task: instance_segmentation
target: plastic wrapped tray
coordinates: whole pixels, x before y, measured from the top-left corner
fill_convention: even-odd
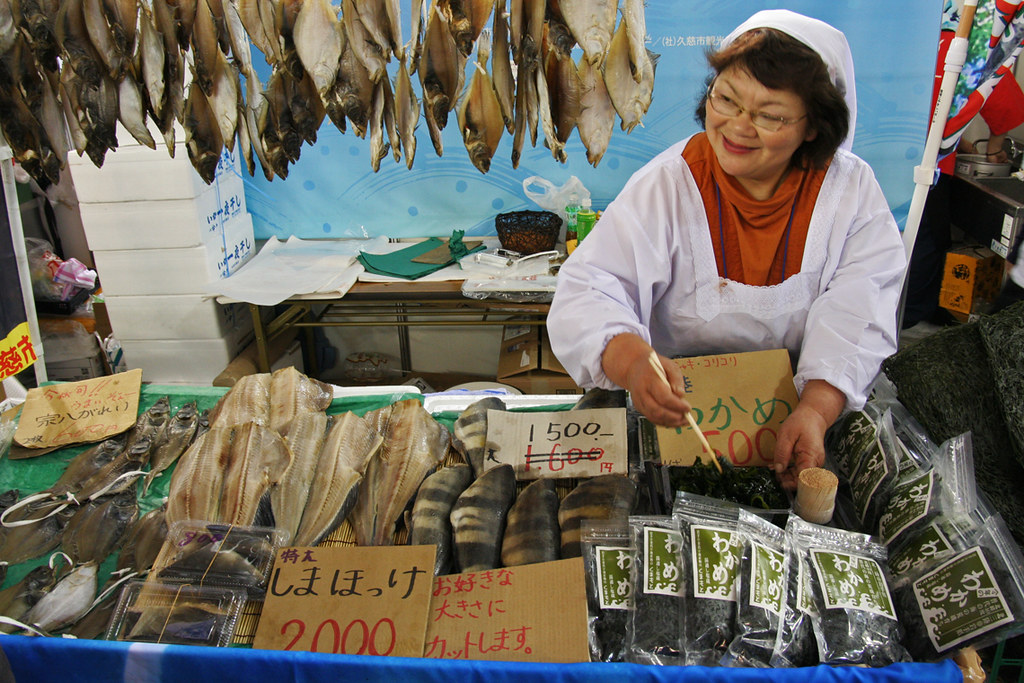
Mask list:
[[[107,640],[164,643],[225,647],[230,644],[236,628],[239,616],[246,602],[246,592],[242,588],[198,586],[140,581],[131,581],[123,589],[106,635]]]

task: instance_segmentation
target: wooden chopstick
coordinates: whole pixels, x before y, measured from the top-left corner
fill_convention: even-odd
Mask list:
[[[690,426],[695,432],[703,447],[710,455],[711,459],[719,473],[722,473],[722,469],[713,450],[698,425],[692,411],[686,412],[686,418]],[[663,367],[655,354],[653,353],[647,357],[650,364],[655,370],[662,381],[671,389],[671,385],[668,380]]]

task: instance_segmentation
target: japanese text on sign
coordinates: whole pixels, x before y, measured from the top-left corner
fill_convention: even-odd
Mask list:
[[[436,659],[501,660],[547,662],[576,662],[589,660],[587,641],[586,598],[582,559],[576,558],[503,569],[436,577],[424,652],[424,657]],[[552,603],[560,606],[556,613],[551,610]]]
[[[32,342],[27,321],[15,326],[5,338],[0,340],[0,380],[12,376],[24,370],[33,364],[37,358]]]
[[[32,389],[28,392],[15,437],[17,443],[30,449],[97,441],[129,429],[137,419],[142,370],[137,369],[125,373],[76,382],[58,384]]]
[[[430,600],[431,578],[435,550],[434,546],[396,546],[392,547],[284,548],[278,552],[253,646],[259,648],[350,654],[421,656]]]
[[[625,474],[627,459],[625,408],[602,408],[582,410],[527,413],[488,410],[488,450],[485,460],[485,470],[504,464],[510,464],[515,468],[517,479],[524,480],[548,477],[586,477],[614,473]]]
[[[717,455],[727,457],[736,465],[766,465],[772,462],[779,427],[795,408],[798,401],[787,351],[783,349],[764,351],[675,359],[686,379],[686,399],[692,406],[695,420]],[[690,426],[673,429],[660,427],[657,431],[662,464],[691,465],[700,455],[702,450],[699,439]]]

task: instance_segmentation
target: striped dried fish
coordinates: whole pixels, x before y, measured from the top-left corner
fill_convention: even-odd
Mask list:
[[[307,505],[307,500],[314,488],[324,486],[325,482],[315,480],[317,465],[326,438],[329,417],[323,412],[305,412],[296,415],[290,423],[291,429],[285,437],[293,457],[292,462],[280,480],[271,492],[271,505],[274,521],[274,526],[287,532],[290,541],[296,539],[303,512]]]
[[[489,169],[492,158],[497,148],[504,129],[504,120],[501,107],[490,77],[486,70],[486,65],[490,50],[490,35],[485,33],[480,36],[477,46],[478,54],[470,84],[458,108],[458,121],[464,144],[474,166],[482,173],[486,173]]]
[[[270,373],[257,373],[241,377],[210,411],[209,418],[212,426],[231,426],[252,421],[269,424],[270,414]]]
[[[558,513],[558,519],[561,531],[561,559],[581,556],[581,524],[583,520],[598,520],[621,521],[625,524],[632,509],[636,495],[636,485],[625,475],[610,474],[587,479],[575,487],[561,502]]]
[[[651,103],[653,93],[655,68],[657,61],[657,55],[649,54],[650,58],[642,67],[639,80],[634,80],[627,29],[622,22],[616,30],[607,54],[604,69],[604,80],[611,100],[621,119],[620,128],[628,133],[641,122]]]
[[[0,614],[15,620],[21,621],[27,612],[45,596],[56,583],[56,575],[54,569],[45,564],[36,567],[31,570],[18,582],[0,592]],[[0,624],[0,633],[13,633],[18,627],[5,624]]]
[[[47,632],[55,631],[66,627],[74,623],[88,612],[97,593],[98,581],[98,564],[90,563],[78,566],[59,580],[56,585],[39,600],[24,616],[24,622]]]
[[[253,524],[264,497],[281,478],[292,461],[292,454],[282,437],[275,431],[261,424],[251,422],[237,427],[232,438],[229,464],[224,476],[217,516],[205,519],[246,526]]]
[[[580,138],[586,148],[588,161],[596,167],[607,149],[613,131],[615,120],[615,111],[605,85],[603,75],[583,58],[577,67],[581,85],[580,112],[577,125]]]
[[[370,460],[350,519],[359,545],[391,545],[396,524],[406,506],[412,500],[423,479],[444,459],[449,443],[448,430],[431,416],[417,399],[408,399],[372,412],[377,415],[368,415],[370,424],[381,424],[379,431],[383,440],[381,447]]]
[[[154,479],[174,463],[185,451],[192,442],[198,429],[199,415],[196,401],[190,401],[180,408],[161,431],[154,446],[150,459],[150,469],[145,478],[142,490],[142,495],[146,494]]]
[[[450,517],[453,530],[455,550],[459,572],[485,571],[499,567],[501,551],[507,513],[515,497],[516,485],[514,469],[511,465],[503,464],[489,470],[475,480],[459,497],[453,507]]]
[[[304,413],[325,411],[330,405],[333,398],[333,390],[330,385],[307,376],[291,366],[274,371],[271,376],[269,387],[270,413],[269,425],[283,436],[287,436],[292,420]]]
[[[98,564],[103,562],[121,543],[130,526],[138,519],[138,505],[135,490],[128,490],[110,497],[87,502],[80,507],[65,527],[61,542],[62,549],[72,560],[73,564],[93,563]]]
[[[234,428],[214,425],[203,435],[197,438],[179,460],[173,472],[169,486],[166,519],[168,526],[179,520],[197,519],[202,520],[213,520],[217,518],[223,479],[231,457],[231,439]]]
[[[585,59],[598,69],[602,67],[615,30],[615,22],[618,0],[560,0],[559,5],[563,16],[577,43],[582,47]]]
[[[559,502],[552,479],[541,478],[531,483],[520,492],[508,513],[507,522],[501,546],[501,562],[505,567],[559,560],[560,530],[558,519]]]
[[[487,447],[487,410],[506,410],[504,403],[497,397],[489,396],[471,404],[461,413],[453,425],[452,436],[453,445],[467,463],[472,467],[475,477],[482,476],[484,469],[484,463]]]
[[[437,576],[449,573],[453,557],[453,534],[450,516],[455,502],[473,480],[473,470],[468,464],[456,464],[440,469],[426,478],[417,492],[411,515],[411,526],[409,537],[409,545],[432,545],[436,547],[434,575]]]

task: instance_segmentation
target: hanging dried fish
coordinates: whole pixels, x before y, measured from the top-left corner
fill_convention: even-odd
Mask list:
[[[20,13],[22,34],[26,39],[39,66],[49,72],[56,72],[58,68],[57,58],[59,54],[54,21],[59,9],[59,3],[55,0],[5,0],[6,9],[0,9],[0,16],[11,16],[12,24],[15,7]],[[0,19],[0,27],[5,22]],[[0,47],[4,41],[0,39]],[[3,49],[0,53],[7,51]]]
[[[511,134],[514,132],[514,109],[515,85],[510,58],[509,45],[509,29],[505,15],[506,0],[495,0],[493,23],[493,45],[491,67],[492,82],[502,113],[503,120],[507,131]]]
[[[166,104],[165,87],[165,65],[168,57],[164,47],[163,40],[155,25],[151,11],[143,5],[139,13],[139,57],[144,88],[146,93],[151,111],[157,121],[161,119]]]
[[[436,4],[444,15],[456,44],[463,57],[468,57],[472,52],[473,44],[477,39],[490,16],[494,0],[439,0]]]
[[[384,141],[385,87],[390,90],[388,78],[382,78],[375,85],[369,122],[370,136],[370,152],[371,168],[376,173],[379,169],[381,160],[387,156],[391,144]]]
[[[473,482],[458,498],[452,510],[450,518],[452,523],[457,561],[460,572],[484,571],[499,567],[506,516],[514,498],[516,486],[514,468],[510,465],[504,464],[487,471]]]
[[[453,534],[450,516],[455,502],[472,481],[474,476],[472,468],[466,464],[457,464],[440,469],[426,478],[418,490],[412,510],[409,545],[432,545],[436,547],[434,570],[434,576],[446,574],[450,569],[453,557]]]
[[[137,82],[130,74],[126,74],[118,85],[118,118],[127,131],[141,144],[152,149],[156,149],[156,144],[147,127],[144,101]]]
[[[216,25],[207,0],[197,0],[195,19],[190,39],[191,51],[195,80],[209,98],[213,96],[213,84],[215,77],[215,72],[219,67],[220,51]]]
[[[239,88],[237,67],[229,63],[225,55],[217,49],[210,93],[208,98],[208,102],[223,143],[230,153],[234,148],[235,135],[238,122],[238,106]]]
[[[629,44],[630,60],[633,78],[636,83],[640,84],[647,73],[653,70],[650,54],[646,46],[647,35],[644,8],[644,0],[625,0],[622,15],[622,20],[625,25]]]
[[[489,170],[491,160],[497,148],[504,129],[504,121],[501,108],[491,79],[486,70],[486,64],[490,51],[489,34],[481,34],[477,47],[478,53],[474,72],[467,90],[463,97],[458,109],[458,121],[463,140],[470,158],[476,168],[483,174]]]
[[[342,49],[341,27],[335,10],[328,0],[306,0],[297,17],[293,33],[297,52],[306,71],[312,79],[321,98],[330,92],[336,78]]]
[[[582,47],[586,60],[599,70],[604,62],[605,56],[609,49],[615,27],[615,21],[618,4],[617,0],[560,0],[559,5],[563,16],[577,43]]]
[[[411,80],[404,59],[400,64],[395,87],[395,114],[397,130],[401,140],[401,148],[406,160],[406,165],[408,169],[412,168],[416,150],[416,142],[415,131],[419,118],[419,103],[413,90]]]
[[[117,83],[124,75],[130,54],[126,53],[123,48],[117,45],[104,13],[103,0],[81,0],[82,14],[89,38],[94,48],[104,64],[110,77]]]
[[[197,4],[198,0],[154,0],[154,2],[165,2],[173,11],[173,18],[175,29],[175,35],[182,50],[188,49],[190,44],[197,11]]]
[[[386,75],[386,54],[381,46],[367,29],[353,0],[343,0],[342,5],[343,9],[342,22],[347,39],[347,45],[366,70],[369,80],[374,84]]]
[[[615,119],[615,111],[605,85],[603,75],[583,58],[578,65],[578,73],[581,87],[580,110],[577,126],[580,138],[587,150],[588,161],[596,167],[607,149],[613,131]]]
[[[447,124],[448,112],[455,107],[462,74],[462,65],[457,47],[445,20],[436,5],[432,5],[427,24],[419,72],[423,95],[424,112],[433,146],[438,156],[442,156],[443,150],[441,132]]]
[[[565,163],[567,158],[564,149],[565,143],[560,138],[556,130],[552,112],[551,98],[549,94],[547,81],[544,70],[539,68],[534,71],[536,78],[536,89],[538,96],[537,102],[538,110],[547,146],[551,149],[552,155],[558,162]]]
[[[231,4],[235,7],[240,20],[253,45],[263,54],[267,62],[272,65],[283,63],[283,57],[275,26],[276,18],[274,4],[269,0],[230,0]]]
[[[10,0],[0,0],[0,55],[8,52],[14,44],[19,34],[15,13]]]
[[[571,59],[558,57],[555,51],[549,49],[545,62],[545,75],[552,120],[558,142],[564,146],[572,132],[576,128],[581,112],[582,86],[575,62]]]
[[[358,23],[365,34],[362,39],[371,45],[367,47],[385,61],[389,61],[392,43],[390,23],[385,5],[385,0],[360,0],[359,4],[353,3],[343,3],[343,12],[355,11],[355,16],[351,18]],[[365,65],[373,72],[369,63]],[[350,37],[355,38],[354,34],[350,33]]]
[[[297,53],[294,40],[294,26],[303,4],[303,0],[273,0],[275,7],[275,25],[279,42],[281,46],[282,66],[292,78],[298,80],[303,77],[304,69]]]
[[[501,562],[506,567],[559,560],[560,530],[558,519],[559,502],[552,479],[542,478],[531,483],[520,492],[508,513],[507,523],[501,546]]]
[[[650,105],[653,93],[654,77],[657,56],[652,54],[641,72],[639,81],[634,80],[630,52],[629,38],[624,24],[620,22],[609,47],[604,67],[604,77],[609,96],[621,119],[620,128],[628,133],[637,125],[641,125],[641,121]]]
[[[565,22],[558,0],[549,0],[545,25],[546,35],[545,41],[556,53],[559,59],[571,58],[571,52],[578,42]]]
[[[343,113],[352,123],[355,134],[361,138],[365,136],[372,104],[373,84],[369,72],[352,48],[352,40],[347,38],[343,42],[343,47],[336,80],[330,98],[337,110]],[[337,113],[331,118],[337,126]]]

